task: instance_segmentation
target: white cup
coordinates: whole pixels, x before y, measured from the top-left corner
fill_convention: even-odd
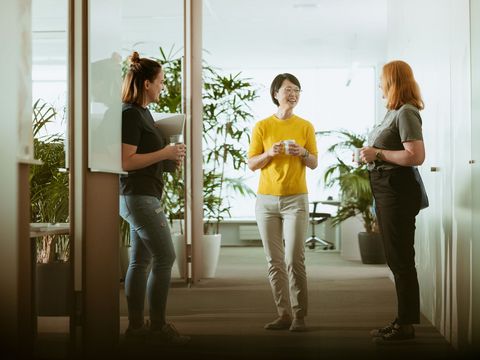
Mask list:
[[[289,147],[291,144],[295,144],[295,140],[283,140],[282,142],[284,146],[285,155],[286,154],[290,154],[289,151]]]
[[[177,135],[172,135],[169,137],[170,141],[170,145],[183,144],[183,134],[175,134]]]
[[[354,153],[354,160],[356,163],[360,163],[361,162],[360,159],[360,154],[361,148],[355,148]]]

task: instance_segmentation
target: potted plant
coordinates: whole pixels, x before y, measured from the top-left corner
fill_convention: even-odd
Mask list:
[[[61,223],[68,222],[69,216],[69,181],[68,174],[58,170],[65,167],[65,161],[64,140],[60,134],[48,134],[46,130],[47,125],[53,121],[57,115],[55,109],[50,105],[39,99],[34,104],[32,121],[34,141],[34,157],[41,160],[43,164],[30,167],[29,181],[30,185],[30,199],[31,207],[30,211],[31,223]],[[70,245],[68,235],[48,235],[36,239],[36,264],[37,305],[38,315],[52,316],[68,314],[68,305],[71,294],[71,290],[69,286],[70,270]]]
[[[343,161],[340,157],[340,152],[346,150],[353,154],[354,149],[363,147],[366,139],[365,136],[355,134],[347,130],[341,130],[337,131],[324,131],[316,133],[322,136],[334,136],[339,140],[329,147],[327,151],[335,155],[337,161],[328,167],[324,174],[324,178],[325,186],[330,187],[336,185],[340,186],[341,200],[337,213],[332,219],[332,225],[337,225],[350,218],[360,215],[364,226],[365,231],[358,234],[361,259],[363,263],[374,264],[381,264],[385,263],[385,259],[382,239],[380,235],[374,209],[374,200],[370,185],[367,164],[358,164],[351,161]]]
[[[203,259],[205,267],[204,276],[209,278],[214,276],[221,243],[219,231],[219,225],[225,216],[230,216],[231,206],[230,202],[232,191],[246,195],[254,195],[253,191],[245,185],[240,173],[246,167],[246,158],[245,143],[249,142],[250,123],[252,116],[249,111],[249,103],[257,97],[256,93],[248,79],[242,78],[240,73],[223,75],[216,69],[204,63],[203,68],[203,138],[204,184],[203,188],[205,225],[204,230],[204,254]],[[157,112],[181,113],[181,57],[173,51],[173,46],[167,55],[160,47],[160,57],[156,59],[162,64],[165,74],[165,88],[156,104],[152,104],[151,109]],[[183,172],[178,171],[171,173],[165,173],[164,209],[172,225],[176,220],[179,224],[180,234],[174,234],[175,237],[184,235],[182,221],[184,217],[185,197],[185,190]],[[226,174],[226,162],[232,163],[237,174]],[[187,250],[176,245],[177,258]],[[186,244],[182,236],[181,241]]]
[[[256,93],[248,79],[241,78],[241,73],[222,75],[211,67],[204,66],[204,81],[203,104],[204,108],[203,131],[204,181],[204,216],[206,220],[204,226],[204,247],[210,247],[213,258],[211,262],[213,268],[207,269],[212,276],[215,272],[218,255],[221,239],[219,228],[221,222],[226,216],[230,216],[231,203],[230,203],[232,192],[254,196],[254,192],[244,184],[243,174],[245,170],[247,156],[245,144],[250,141],[250,127],[252,116],[249,110],[249,103],[257,97]],[[235,172],[227,175],[225,164],[232,164]]]

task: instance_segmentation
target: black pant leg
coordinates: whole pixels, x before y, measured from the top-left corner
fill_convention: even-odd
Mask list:
[[[420,318],[419,287],[415,263],[414,237],[415,233],[415,218],[419,211],[420,195],[420,190],[414,178],[410,168],[402,168],[395,171],[371,172],[371,185],[375,197],[376,207],[380,230],[382,234],[387,262],[394,276],[395,282],[398,306],[397,321],[401,324],[410,324],[419,323]]]

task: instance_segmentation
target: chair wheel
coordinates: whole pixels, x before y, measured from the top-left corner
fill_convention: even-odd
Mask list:
[[[311,249],[315,249],[315,242],[310,242],[312,243],[308,244],[308,248]]]

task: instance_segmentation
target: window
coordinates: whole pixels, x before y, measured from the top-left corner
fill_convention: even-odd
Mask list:
[[[300,101],[295,110],[295,114],[312,122],[316,131],[346,129],[363,134],[375,123],[375,69],[371,67],[360,67],[353,72],[347,68],[289,69],[276,70],[268,69],[227,70],[232,73],[242,71],[242,76],[250,78],[252,82],[258,86],[258,93],[259,97],[254,103],[251,110],[255,118],[255,122],[271,115],[276,111],[276,106],[272,103],[269,91],[271,82],[278,73],[287,71],[295,75],[299,80],[302,86]],[[338,199],[338,189],[324,189],[323,178],[323,172],[332,160],[326,153],[327,148],[333,141],[327,137],[317,137],[317,144],[319,152],[319,166],[313,171],[307,169],[307,182],[310,200],[325,199],[328,195]],[[255,200],[251,198],[245,198],[235,193],[231,213],[232,217],[253,217]],[[252,172],[247,169],[244,175],[247,183],[256,193],[260,171]],[[350,153],[345,153],[345,160],[349,161]],[[228,172],[233,175],[233,168]],[[245,143],[246,148],[249,144]]]

